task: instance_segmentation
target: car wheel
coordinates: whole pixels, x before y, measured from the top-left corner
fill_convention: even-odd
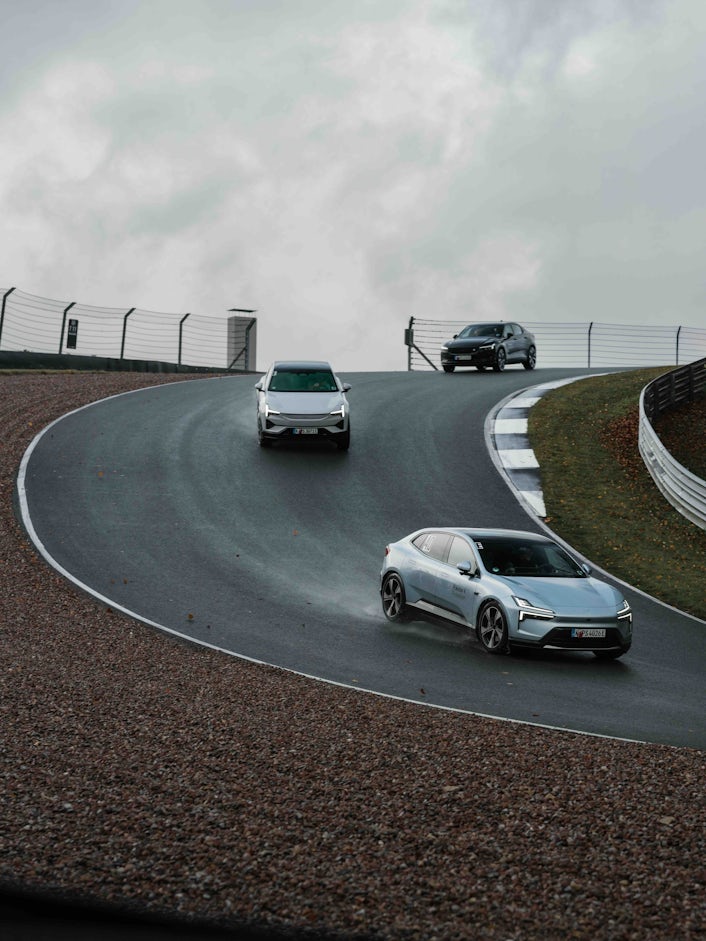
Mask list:
[[[500,606],[495,602],[489,602],[481,610],[479,615],[476,629],[478,640],[487,652],[494,654],[501,654],[508,651],[508,627],[506,618]]]
[[[443,368],[444,372],[449,373],[453,373],[456,366],[447,364],[443,364]]]
[[[526,370],[533,370],[536,365],[536,348],[533,346],[531,346],[528,351],[526,359],[523,365]]]
[[[507,355],[504,347],[500,346],[497,351],[494,366],[493,364],[493,369],[498,372],[503,371],[505,367],[507,359]]]
[[[408,611],[403,583],[401,577],[396,573],[390,573],[383,580],[381,595],[383,611],[388,620],[398,623],[402,623],[408,620]]]
[[[350,443],[350,424],[348,429],[343,433],[336,437],[336,443],[339,450],[346,451],[349,449]]]
[[[594,650],[593,652],[595,657],[600,660],[612,660],[621,657],[630,650],[629,646],[623,648],[607,650]]]
[[[258,420],[258,441],[260,446],[264,448],[270,447],[272,441],[266,437],[263,433],[261,425]]]

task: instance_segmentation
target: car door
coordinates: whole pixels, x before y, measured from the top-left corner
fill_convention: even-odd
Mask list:
[[[504,328],[504,344],[508,362],[516,362],[522,358],[522,339],[520,329],[516,324],[506,324]]]
[[[422,533],[413,540],[414,549],[410,561],[409,579],[411,587],[420,595],[423,600],[435,605],[440,604],[438,583],[439,577],[444,571],[444,562],[451,539],[451,535],[443,532],[434,531]]]
[[[438,576],[437,591],[441,606],[453,614],[462,618],[472,626],[475,624],[476,614],[479,598],[478,578],[472,575],[464,574],[457,567],[459,563],[470,562],[472,572],[478,572],[478,564],[473,551],[468,542],[460,536],[454,535],[448,550],[446,562]]]

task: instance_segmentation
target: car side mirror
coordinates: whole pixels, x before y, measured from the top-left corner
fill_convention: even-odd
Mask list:
[[[343,383],[342,388],[344,392],[346,392],[350,391],[352,387],[350,383]]]
[[[465,561],[457,564],[457,568],[461,574],[469,577],[473,577],[476,573],[476,571],[470,561]]]
[[[263,391],[263,380],[261,379],[255,384],[254,388],[259,391]]]
[[[581,567],[587,576],[590,576],[592,571],[591,566],[586,563],[581,563]]]

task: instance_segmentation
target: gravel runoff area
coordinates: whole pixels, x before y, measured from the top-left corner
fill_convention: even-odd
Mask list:
[[[148,385],[185,380],[185,376],[68,373],[0,375],[0,659],[1,666],[0,887],[46,892],[222,926],[237,937],[239,926],[258,926],[274,936],[398,939],[624,939],[685,941],[706,936],[706,814],[704,752],[610,740],[454,713],[344,689],[176,641],[106,608],[52,571],[31,546],[12,508],[18,462],[34,436],[53,419],[89,401]]]

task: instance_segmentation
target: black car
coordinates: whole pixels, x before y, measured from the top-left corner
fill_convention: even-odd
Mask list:
[[[517,323],[507,322],[474,323],[467,326],[441,347],[441,364],[445,372],[453,372],[456,367],[475,367],[480,370],[491,367],[496,371],[502,371],[507,364],[520,363],[528,370],[534,369],[536,364],[536,346],[534,336]]]

